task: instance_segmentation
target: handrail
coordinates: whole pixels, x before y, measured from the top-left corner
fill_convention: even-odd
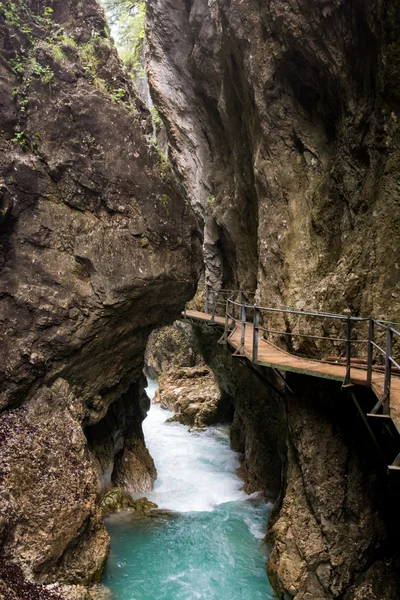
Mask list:
[[[342,320],[346,320],[349,318],[354,321],[358,321],[361,322],[365,321],[369,321],[369,318],[350,316],[332,313],[314,312],[298,309],[292,309],[289,307],[281,308],[269,307],[265,307],[259,306],[255,304],[245,304],[246,308],[255,308],[266,311],[286,313],[300,315],[312,316],[324,318],[334,318]],[[240,301],[229,300],[230,303],[241,307]]]
[[[390,408],[390,391],[392,375],[392,366],[400,370],[400,363],[395,360],[392,354],[393,350],[393,336],[400,338],[400,331],[392,326],[400,323],[378,319],[316,311],[298,309],[286,306],[278,307],[264,307],[249,303],[245,297],[246,293],[254,296],[254,292],[239,290],[213,290],[208,284],[199,288],[205,287],[206,292],[205,305],[205,312],[212,315],[211,322],[215,319],[216,311],[220,309],[224,313],[225,321],[224,339],[228,338],[228,329],[234,325],[241,327],[240,338],[240,349],[244,348],[246,337],[246,326],[253,324],[252,359],[255,364],[258,360],[259,332],[270,333],[276,335],[334,342],[346,345],[346,375],[344,381],[345,385],[351,383],[351,359],[353,344],[366,344],[368,352],[367,363],[367,383],[370,388],[373,382],[372,375],[374,368],[374,350],[378,352],[384,360],[384,392],[379,404],[382,406],[384,414],[389,414]],[[346,325],[346,337],[335,336],[335,337],[315,335],[297,331],[282,331],[278,329],[265,327],[260,315],[271,313],[315,318],[336,320]],[[352,334],[354,325],[368,322],[368,338],[356,339]],[[375,330],[376,326],[386,333],[386,345],[383,349],[375,340]],[[246,317],[252,314],[252,323],[247,321]],[[228,296],[225,300],[224,296]]]

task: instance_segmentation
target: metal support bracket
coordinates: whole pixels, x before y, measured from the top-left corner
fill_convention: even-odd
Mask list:
[[[285,377],[283,375],[277,368],[273,368],[273,370],[276,374],[282,381],[289,392],[293,395],[294,395],[294,393],[290,386],[288,384]]]

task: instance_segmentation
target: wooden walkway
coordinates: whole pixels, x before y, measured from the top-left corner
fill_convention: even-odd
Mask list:
[[[344,382],[346,375],[346,365],[334,364],[318,360],[300,358],[287,352],[258,336],[258,344],[257,361],[253,361],[253,324],[246,321],[244,347],[241,343],[241,327],[239,322],[227,338],[227,342],[241,355],[245,356],[248,360],[257,364],[285,371],[289,371],[316,377],[329,379]],[[400,376],[392,376],[390,399],[390,417],[400,435]],[[182,316],[193,321],[225,326],[225,317],[215,316],[194,310],[186,310]],[[351,366],[350,377],[350,384],[355,385],[368,386],[367,375],[367,370],[357,366]],[[384,390],[384,373],[374,371],[372,375],[372,389],[378,399],[382,397]]]

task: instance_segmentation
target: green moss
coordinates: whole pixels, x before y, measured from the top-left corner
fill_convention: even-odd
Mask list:
[[[8,26],[12,28],[20,29],[22,26],[20,15],[16,4],[12,2],[0,2],[0,12],[4,17]]]
[[[31,147],[30,143],[28,140],[24,131],[16,131],[14,136],[11,140],[13,143],[18,145],[23,152],[27,152],[30,151]]]
[[[168,195],[166,194],[162,194],[161,197],[161,201],[164,206],[168,206],[170,199]]]
[[[207,208],[211,209],[214,208],[216,200],[215,196],[212,194],[208,197],[207,202]]]

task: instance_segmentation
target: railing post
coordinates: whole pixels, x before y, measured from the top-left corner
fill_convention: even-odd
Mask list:
[[[259,332],[260,314],[259,310],[255,305],[254,307],[253,330],[253,352],[252,359],[254,363],[256,363],[258,358],[258,352]]]
[[[241,299],[241,345],[244,350],[245,340],[245,336],[246,318],[246,310],[244,304],[242,304],[242,296]]]
[[[212,311],[212,316],[211,321],[214,321],[215,319],[215,293],[212,289],[211,293],[211,297]]]
[[[205,313],[208,314],[209,314],[209,287],[210,286],[206,285],[206,292],[205,309]]]
[[[347,319],[346,346],[346,372],[344,384],[349,385],[351,381],[351,335],[352,323],[350,315]]]
[[[383,414],[389,414],[390,410],[390,396],[391,378],[392,364],[391,360],[392,356],[392,348],[393,334],[392,330],[389,325],[387,329],[386,344],[385,371],[384,393],[385,399],[383,406]]]
[[[226,302],[225,315],[225,319],[224,334],[223,338],[226,342],[228,335],[229,319],[228,315],[229,311],[229,298],[227,298]]]
[[[372,342],[374,341],[374,325],[375,325],[374,321],[371,317],[369,321],[368,345],[368,351],[367,374],[367,383],[370,388],[372,384],[372,374],[373,352],[373,346]]]

